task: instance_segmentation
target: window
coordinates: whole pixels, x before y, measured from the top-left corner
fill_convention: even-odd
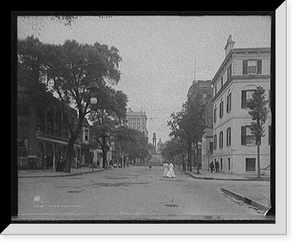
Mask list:
[[[253,171],[255,171],[255,167],[256,159],[254,158],[246,158],[246,172]]]
[[[231,94],[230,92],[227,96],[227,102],[226,111],[227,113],[231,112]]]
[[[256,72],[257,68],[257,61],[255,60],[248,60],[247,63],[247,74],[255,74],[257,71]]]
[[[222,100],[220,104],[219,115],[220,119],[223,118],[223,105],[224,105]]]
[[[216,123],[217,115],[217,107],[215,107],[214,112],[214,123]]]
[[[217,148],[217,135],[214,135],[214,139],[213,146],[215,147],[213,147],[215,151]]]
[[[261,74],[262,72],[262,60],[258,60],[255,59],[251,60],[243,60],[243,75],[252,74]]]
[[[204,103],[207,103],[207,94],[205,92],[202,97]]]
[[[232,74],[232,68],[231,63],[227,69],[227,81],[231,78]]]
[[[89,140],[88,135],[89,137],[89,130],[88,129],[84,129],[84,141],[88,141]]]
[[[241,129],[241,145],[255,145],[256,143],[256,139],[255,137],[251,132],[250,126],[242,126]]]
[[[247,108],[249,103],[253,96],[253,93],[255,93],[255,90],[246,90],[242,91],[241,107],[244,109]]]
[[[220,132],[219,137],[219,147],[220,149],[223,148],[223,132],[224,131]]]
[[[230,158],[228,158],[228,168],[229,172],[231,168],[230,165]]]
[[[226,146],[231,146],[231,127],[227,128],[226,142]]]
[[[213,142],[209,142],[209,154],[212,155],[213,153]]]

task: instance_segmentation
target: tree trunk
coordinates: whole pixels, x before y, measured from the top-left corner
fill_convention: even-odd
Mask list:
[[[71,132],[71,136],[68,143],[66,158],[65,165],[65,171],[66,173],[70,173],[71,171],[71,165],[74,158],[74,146],[78,137],[79,133],[81,132],[84,118],[85,115],[79,114],[79,121],[77,126],[74,133],[74,131]]]
[[[192,148],[191,150],[192,146],[192,145],[190,141],[188,143],[188,170],[191,171],[192,171],[192,163],[191,159],[192,153]]]
[[[105,148],[106,144],[106,137],[104,134],[102,137],[102,144],[103,160],[103,167],[104,169],[107,168],[107,160],[106,162],[107,158],[107,152]]]
[[[186,171],[186,168],[184,160],[184,153],[182,153],[182,161],[183,171]]]
[[[197,169],[197,173],[200,174],[200,165],[198,151],[198,142],[197,140],[195,144],[196,150],[196,155],[195,153],[196,157],[196,161]]]
[[[65,170],[63,170],[67,173],[70,173],[71,171],[71,164],[74,157],[73,154],[74,156],[74,145],[76,141],[77,137],[77,135],[73,134],[70,138],[68,143],[66,155],[65,166]]]
[[[259,179],[261,177],[260,162],[260,141],[257,145],[257,163],[258,177]]]
[[[107,166],[107,160],[106,162],[107,158],[107,151],[106,153],[105,149],[103,149],[103,168],[105,168],[106,170]]]

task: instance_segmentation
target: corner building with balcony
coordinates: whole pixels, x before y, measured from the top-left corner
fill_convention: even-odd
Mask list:
[[[237,174],[257,174],[257,152],[256,139],[251,133],[250,126],[253,121],[249,113],[249,109],[247,105],[257,87],[261,86],[265,89],[266,99],[270,101],[270,79],[271,63],[270,65],[271,52],[271,48],[242,48],[234,49],[234,42],[229,35],[225,49],[225,58],[212,80],[213,88],[213,159],[214,163],[219,162],[219,168],[220,172]],[[261,141],[260,151],[261,171],[263,175],[269,173],[270,164],[271,124],[271,111],[269,111],[267,120],[264,125],[265,135]]]

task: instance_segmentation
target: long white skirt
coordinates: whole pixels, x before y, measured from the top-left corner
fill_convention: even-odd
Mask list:
[[[169,168],[167,167],[165,167],[163,175],[164,178],[166,176],[169,170]]]
[[[173,168],[170,168],[167,174],[165,175],[169,178],[175,178],[175,173]]]

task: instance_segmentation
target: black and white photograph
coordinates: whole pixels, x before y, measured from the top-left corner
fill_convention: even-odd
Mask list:
[[[284,186],[279,193],[275,184],[285,182],[284,164],[278,171],[276,153],[279,136],[275,133],[277,108],[277,92],[280,88],[275,81],[275,12],[226,13],[221,14],[201,12],[197,15],[169,14],[98,14],[86,12],[82,15],[69,13],[37,13],[17,14],[16,67],[16,157],[14,166],[16,171],[17,199],[11,222],[17,224],[45,223],[86,224],[90,223],[104,225],[121,224],[192,224],[235,225],[235,232],[240,224],[249,225],[272,235],[272,228],[264,230],[265,225],[284,225],[285,208],[277,207],[276,200],[285,195]],[[194,231],[212,233],[212,226],[208,225],[206,231]]]

